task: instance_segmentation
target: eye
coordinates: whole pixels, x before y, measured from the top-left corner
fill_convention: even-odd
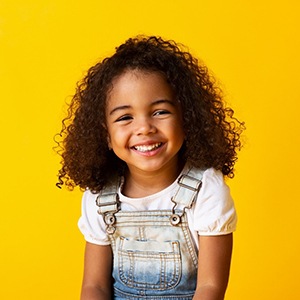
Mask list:
[[[154,112],[153,115],[155,116],[166,115],[171,113],[167,110],[158,110]]]
[[[120,117],[115,120],[115,122],[117,122],[128,121],[132,119],[132,116],[130,115],[124,115]]]

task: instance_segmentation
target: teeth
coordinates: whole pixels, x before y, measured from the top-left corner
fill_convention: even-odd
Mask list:
[[[155,143],[157,144],[149,145],[145,145],[135,146],[134,148],[139,151],[142,152],[152,151],[153,150],[157,148],[162,144],[160,143]]]

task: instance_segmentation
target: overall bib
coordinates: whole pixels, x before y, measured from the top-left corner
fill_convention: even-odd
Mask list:
[[[187,300],[192,299],[196,288],[197,278],[197,250],[189,229],[185,209],[191,208],[201,187],[201,182],[203,171],[192,168],[178,179],[178,189],[173,199],[164,199],[160,201],[172,201],[174,205],[172,210],[140,211],[121,211],[117,192],[119,187],[119,183],[110,186],[101,191],[96,201],[99,208],[98,213],[102,215],[107,226],[106,230],[111,243],[113,254],[114,299],[141,299]]]

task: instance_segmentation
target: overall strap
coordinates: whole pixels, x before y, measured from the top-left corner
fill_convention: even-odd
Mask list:
[[[176,225],[180,223],[182,216],[186,208],[191,208],[199,192],[202,185],[202,179],[204,170],[200,170],[195,168],[190,168],[187,173],[180,176],[178,180],[179,188],[177,192],[173,198],[172,197],[172,202],[174,202],[173,210],[173,214],[171,217],[170,221],[172,225]]]
[[[106,231],[109,234],[113,234],[115,230],[114,224],[116,220],[114,214],[118,212],[120,209],[119,195],[118,194],[119,182],[116,180],[114,183],[104,188],[99,194],[96,199],[96,204],[99,208],[98,209],[98,214],[101,214],[107,226]]]
[[[178,180],[179,188],[175,195],[171,200],[174,204],[172,211],[173,213],[170,219],[170,223],[175,226],[179,224],[181,220],[181,217],[184,213],[186,208],[191,208],[198,194],[202,185],[202,179],[204,171],[194,168],[190,168],[187,173],[180,176]],[[99,194],[96,199],[96,204],[99,208],[98,209],[98,213],[102,215],[105,222],[107,226],[106,230],[108,234],[112,234],[116,231],[114,225],[116,221],[115,215],[120,209],[120,205],[118,193],[119,183],[117,180],[116,182],[104,188]]]

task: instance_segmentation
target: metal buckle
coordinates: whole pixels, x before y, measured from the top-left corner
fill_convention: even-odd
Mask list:
[[[108,226],[107,226],[106,230],[107,234],[111,235],[114,234],[114,233],[116,229],[114,226],[110,225]]]
[[[170,221],[171,225],[175,226],[178,225],[181,221],[181,216],[180,216],[177,214],[173,213],[170,218]]]
[[[119,197],[117,193],[108,193],[106,194],[101,194],[97,196],[96,201],[96,205],[99,207],[107,206],[117,204],[119,203]],[[101,198],[108,197],[112,197],[110,196],[115,196],[116,198],[116,200],[114,201],[101,203],[100,200]]]
[[[110,212],[106,213],[103,217],[103,219],[106,225],[106,232],[111,235],[112,234],[114,233],[116,229],[114,225],[116,221],[116,218],[113,212]]]
[[[98,195],[96,199],[96,204],[99,208],[98,209],[98,214],[105,215],[103,214],[110,213],[115,213],[119,211],[120,210],[119,206],[120,204],[119,199],[119,195],[116,193],[108,193],[110,194]],[[106,202],[101,202],[100,199],[106,197],[115,197],[115,199],[114,201]],[[102,211],[102,207],[107,207],[111,206],[115,206],[115,209],[112,210]]]
[[[200,188],[202,184],[202,181],[200,180],[195,179],[195,178],[185,174],[184,174],[180,176],[178,180],[178,184],[183,187],[193,191],[195,192],[199,191]],[[196,187],[193,187],[184,183],[183,182],[184,178],[187,178],[191,180],[192,181],[196,182]]]
[[[96,200],[96,204],[99,208],[98,209],[98,213],[101,214],[106,225],[106,230],[107,234],[111,235],[115,233],[116,228],[112,225],[114,225],[116,221],[116,218],[114,214],[118,212],[120,209],[119,205],[120,207],[119,197],[117,193],[105,193],[107,194],[102,194],[97,196]],[[113,201],[105,202],[101,202],[100,198],[104,198],[106,197],[115,198],[115,200]],[[110,206],[116,209],[113,209],[105,211],[105,209],[104,208],[102,212],[102,207],[108,207]]]
[[[107,225],[113,225],[116,221],[116,219],[113,213],[109,213],[104,216],[104,220]]]

